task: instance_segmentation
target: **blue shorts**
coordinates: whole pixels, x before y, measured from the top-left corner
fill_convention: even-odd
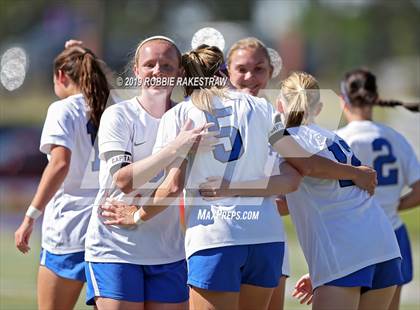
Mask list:
[[[401,264],[401,258],[395,258],[390,260],[368,266],[348,275],[324,284],[329,286],[350,287],[361,287],[361,294],[372,289],[381,289],[395,285],[399,285],[402,283]]]
[[[282,268],[284,253],[284,242],[277,242],[273,243],[269,243],[245,245],[229,246],[207,249],[196,252],[188,258],[188,285],[207,290],[220,291],[239,292],[241,284],[246,284],[269,288],[273,288],[277,286],[282,272]]]
[[[57,275],[63,278],[85,282],[86,282],[85,271],[84,251],[80,252],[73,253],[67,254],[54,254],[44,249],[41,249],[40,258],[40,265],[44,266],[52,271]]]
[[[402,284],[409,283],[413,278],[413,267],[412,256],[409,237],[405,225],[400,226],[395,232],[400,249],[401,255],[402,256],[401,269],[403,280]]]
[[[106,263],[86,262],[86,269],[87,282],[86,305],[95,305],[94,297],[101,297],[132,302],[139,302],[150,301],[166,303],[180,303],[189,300],[189,292],[187,284],[187,269],[185,260],[181,260],[173,263],[157,265],[140,265],[125,263]]]

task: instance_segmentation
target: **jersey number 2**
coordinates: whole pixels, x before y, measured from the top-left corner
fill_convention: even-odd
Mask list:
[[[343,164],[348,164],[348,157],[352,152],[350,148],[345,141],[340,139],[338,143],[334,142],[328,147],[328,150],[332,152],[337,161]],[[353,181],[349,180],[339,180],[339,183],[340,187],[346,187],[354,185]],[[351,159],[351,165],[354,166],[360,166],[361,164],[360,160],[353,154],[352,154]]]
[[[387,164],[392,164],[396,162],[396,158],[393,154],[392,147],[390,143],[385,139],[381,138],[376,138],[372,143],[372,147],[374,152],[383,150],[383,148],[386,148],[389,154],[377,156],[373,163],[374,168],[377,173],[378,186],[388,185],[393,185],[398,183],[398,169],[390,169],[386,177],[384,171],[384,166]]]
[[[98,145],[96,137],[97,137],[98,128],[93,124],[92,120],[89,120],[86,126],[87,130],[87,133],[90,135],[92,147],[94,148],[95,156],[93,161],[91,163],[91,167],[92,171],[98,171],[100,166]]]

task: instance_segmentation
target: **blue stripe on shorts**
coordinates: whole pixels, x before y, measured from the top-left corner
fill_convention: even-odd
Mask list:
[[[407,230],[405,225],[401,225],[395,232],[400,249],[401,255],[402,257],[401,268],[403,279],[402,285],[411,282],[413,278],[413,269],[412,254],[409,237]]]

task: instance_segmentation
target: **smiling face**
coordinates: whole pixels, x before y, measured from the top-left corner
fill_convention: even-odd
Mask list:
[[[144,44],[136,54],[136,64],[134,70],[135,74],[141,81],[145,81],[146,78],[151,78],[155,77],[164,78],[178,77],[181,73],[180,60],[180,55],[174,46],[169,42],[162,40],[152,40]],[[150,91],[161,91],[163,90],[171,92],[174,86],[147,86],[142,83],[142,89],[146,88]]]
[[[272,71],[272,67],[266,54],[262,48],[241,48],[234,51],[231,55],[228,69],[231,83],[239,90],[255,96],[257,96],[260,90],[266,87],[271,77]]]

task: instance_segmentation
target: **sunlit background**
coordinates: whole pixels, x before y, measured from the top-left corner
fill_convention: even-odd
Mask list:
[[[192,35],[202,27],[214,27],[222,33],[226,42],[225,53],[236,40],[250,36],[257,37],[280,54],[284,65],[280,75],[272,81],[266,93],[268,98],[275,98],[279,80],[295,69],[306,71],[316,76],[325,92],[323,99],[325,108],[320,117],[322,124],[332,129],[345,124],[334,93],[338,93],[339,83],[346,71],[363,65],[377,74],[380,96],[385,99],[394,99],[410,102],[420,102],[420,1],[340,0],[323,0],[271,1],[267,0],[153,1],[102,1],[96,0],[74,1],[46,1],[0,0],[0,113],[0,213],[1,217],[0,292],[0,309],[30,309],[36,307],[36,272],[40,247],[40,228],[33,234],[32,251],[24,257],[13,246],[13,233],[29,204],[46,162],[45,157],[38,150],[41,129],[49,104],[56,100],[53,90],[52,75],[52,60],[63,49],[65,41],[71,38],[80,39],[109,65],[109,79],[115,85],[116,78],[130,76],[132,59],[137,43],[148,36],[160,34],[173,38],[183,52],[190,48]],[[385,123],[400,131],[412,144],[420,156],[420,116],[400,108],[386,109],[377,108],[374,119]],[[410,232],[415,258],[415,280],[403,290],[402,301],[403,309],[418,309],[420,305],[419,251],[420,233],[420,211],[416,210],[403,214]],[[290,298],[290,292],[297,278],[307,270],[290,219],[286,218],[291,254],[292,276],[288,281],[286,309],[308,309]],[[83,295],[77,304],[78,309],[86,308]],[[174,93],[174,100],[181,100],[181,91]]]

